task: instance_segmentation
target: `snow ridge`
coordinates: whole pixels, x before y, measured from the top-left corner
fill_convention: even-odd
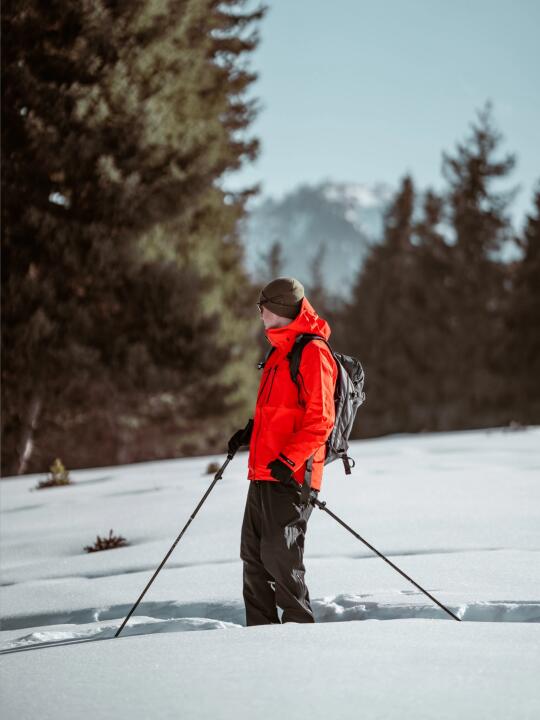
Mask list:
[[[49,630],[37,630],[11,640],[5,644],[0,653],[31,647],[70,643],[77,640],[96,640],[112,638],[130,607],[124,605],[107,608],[81,610],[66,615],[32,616],[16,618],[3,623],[3,630],[50,626]],[[143,602],[140,607],[142,615],[133,616],[123,632],[125,636],[169,632],[185,632],[201,630],[238,629],[244,626],[244,608],[242,603],[215,603]],[[365,599],[373,596],[369,594],[343,594],[311,601],[316,622],[347,622],[351,621],[419,619],[444,620],[449,618],[440,608],[430,602],[412,603],[408,602],[382,603]],[[517,622],[540,623],[540,602],[479,601],[449,606],[462,621],[481,622]],[[405,590],[397,592],[404,596],[423,595],[419,591]]]

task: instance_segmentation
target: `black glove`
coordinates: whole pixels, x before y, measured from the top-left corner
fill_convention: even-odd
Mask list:
[[[278,480],[282,484],[286,486],[293,487],[298,490],[302,487],[296,481],[293,477],[292,471],[285,463],[278,459],[275,459],[266,466],[270,469],[272,477]]]
[[[228,441],[228,453],[233,456],[240,447],[245,445],[249,445],[251,437],[253,426],[253,419],[250,418],[245,428],[237,431]]]

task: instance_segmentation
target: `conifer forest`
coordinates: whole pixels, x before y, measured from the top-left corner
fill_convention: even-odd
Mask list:
[[[257,75],[248,62],[258,45],[267,8],[238,0],[93,0],[4,0],[2,12],[2,474],[11,475],[45,471],[57,456],[70,468],[113,465],[164,458],[225,452],[228,435],[245,424],[253,410],[259,377],[257,363],[267,348],[256,306],[262,281],[247,272],[239,227],[259,189],[255,184],[234,192],[226,189],[222,178],[257,159],[261,147],[252,125],[259,111]],[[517,230],[511,219],[516,156],[504,149],[495,107],[481,99],[468,127],[455,126],[454,145],[441,149],[439,189],[421,188],[406,170],[384,212],[382,239],[373,244],[354,281],[350,296],[339,301],[326,291],[324,273],[299,278],[317,312],[331,324],[333,349],[360,358],[366,373],[366,401],[358,415],[353,437],[540,423],[540,183],[531,199],[531,210]],[[280,265],[269,255],[266,283]],[[509,261],[504,250],[511,242],[520,252]]]

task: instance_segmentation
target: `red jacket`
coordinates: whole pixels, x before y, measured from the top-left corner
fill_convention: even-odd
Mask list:
[[[307,344],[302,353],[298,380],[302,390],[301,395],[290,377],[289,362],[286,356],[298,334],[306,332],[318,334],[328,339],[331,331],[327,322],[318,316],[308,300],[304,297],[299,315],[286,326],[266,330],[266,337],[275,348],[265,365],[258,390],[248,461],[248,479],[276,481],[267,466],[272,460],[280,459],[293,469],[293,476],[299,484],[303,484],[306,460],[315,453],[312,469],[311,487],[319,490],[321,486],[325,453],[325,442],[333,427],[335,418],[334,393],[338,370],[328,346],[322,340],[314,340]]]

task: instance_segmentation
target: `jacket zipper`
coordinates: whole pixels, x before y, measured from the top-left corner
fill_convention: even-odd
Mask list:
[[[254,448],[253,467],[255,471],[256,465],[256,453],[258,437],[260,432],[260,423],[261,421],[259,417],[259,422],[257,428],[257,433],[255,437]],[[271,373],[271,370],[269,370],[266,375],[264,382],[261,387],[258,393],[256,403],[257,404],[266,384]]]
[[[271,370],[269,370],[266,375],[264,382],[260,389],[258,393],[257,399],[257,403],[263,391],[266,384],[271,373]]]
[[[273,370],[273,374],[272,379],[269,390],[266,400],[266,404],[268,403],[270,398],[274,381],[277,370],[277,365],[275,365]]]
[[[277,369],[277,365],[275,365],[274,368],[269,371],[265,379],[265,381],[258,394],[257,399],[257,403],[261,396],[265,386],[271,373],[272,375],[272,380],[270,386],[268,395],[266,399],[267,404],[270,396]],[[257,429],[257,433],[255,438],[254,449],[253,467],[256,468],[256,455],[257,445],[260,429],[261,420],[259,417],[259,424]]]

